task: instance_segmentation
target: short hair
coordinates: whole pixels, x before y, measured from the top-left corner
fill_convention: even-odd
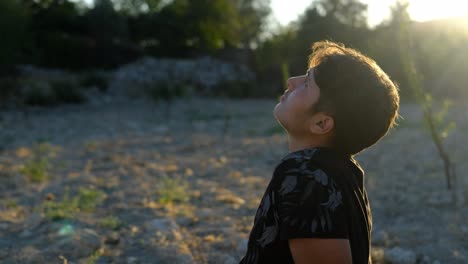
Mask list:
[[[346,47],[342,44],[329,41],[322,41],[312,44],[312,53],[309,58],[309,68],[314,68],[314,76],[316,83],[320,89],[320,95],[318,100],[312,107],[312,112],[325,112],[334,118],[334,127],[330,144],[332,148],[345,155],[352,156],[378,142],[388,131],[395,124],[395,120],[398,114],[399,102],[398,85],[390,80],[389,76],[379,67],[375,61],[354,49]]]

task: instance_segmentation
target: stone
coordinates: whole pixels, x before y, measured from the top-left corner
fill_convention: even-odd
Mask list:
[[[225,255],[224,257],[223,264],[238,264],[238,260],[237,262],[236,259],[233,257],[229,255]]]
[[[145,89],[159,84],[164,85],[164,82],[172,81],[176,81],[183,85],[191,84],[190,87],[199,87],[206,91],[210,91],[218,84],[224,81],[240,80],[243,81],[254,79],[254,74],[243,65],[233,65],[213,58],[207,57],[189,60],[175,59],[160,59],[145,57],[133,63],[125,65],[116,70],[110,83],[109,88],[109,93],[115,95],[121,95],[140,96],[145,93]],[[176,79],[171,76],[177,76]]]
[[[135,264],[139,263],[138,260],[138,258],[136,257],[130,256],[132,257],[127,257],[126,263],[129,264]]]
[[[246,253],[248,245],[248,239],[242,239],[239,243],[236,250],[237,250],[238,253],[242,255]]]
[[[384,260],[392,264],[415,264],[416,262],[416,255],[413,251],[409,250],[406,250],[399,247],[394,247],[390,249],[385,251],[384,256]]]
[[[60,254],[69,259],[76,259],[88,256],[94,253],[100,246],[100,237],[94,230],[87,228],[77,229],[71,234],[67,235],[56,235],[52,236],[52,244],[45,250],[49,253],[54,254]]]
[[[173,231],[178,229],[178,225],[172,219],[164,218],[160,218],[158,219],[154,219],[150,221],[145,223],[145,230],[151,234],[157,232],[162,233],[160,234],[170,235]]]
[[[383,230],[380,230],[372,234],[372,244],[378,246],[385,246],[387,245],[389,240],[389,236],[387,232]]]
[[[111,245],[115,245],[119,244],[120,240],[120,236],[119,233],[115,232],[113,232],[107,236],[104,241],[107,244]]]

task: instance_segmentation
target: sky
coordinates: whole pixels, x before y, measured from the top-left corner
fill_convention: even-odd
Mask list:
[[[416,21],[424,21],[455,16],[459,16],[468,15],[468,1],[464,0],[445,0],[443,6],[440,6],[441,0],[411,0],[410,3],[409,12],[412,19]],[[273,14],[281,25],[285,25],[294,20],[314,1],[312,0],[271,0],[271,5]],[[361,2],[368,4],[368,21],[371,26],[377,25],[385,19],[389,17],[390,12],[390,8],[395,2],[395,0],[362,0]]]
[[[455,16],[459,16],[468,15],[468,0],[444,0],[442,7],[440,4],[442,0],[410,0],[409,12],[412,19],[416,21],[424,21]],[[296,20],[313,1],[314,0],[271,0],[271,4],[273,15],[280,24],[285,25],[294,20]],[[361,0],[361,2],[368,4],[368,19],[369,25],[373,26],[378,24],[389,17],[390,6],[394,4],[395,0]],[[92,3],[94,0],[83,0],[88,3]]]

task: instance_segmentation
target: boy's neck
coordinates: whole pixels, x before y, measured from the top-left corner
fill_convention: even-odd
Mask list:
[[[310,139],[304,140],[299,139],[292,137],[289,134],[289,151],[290,153],[293,152],[309,148],[318,147],[326,147],[326,145],[320,142],[317,142]]]

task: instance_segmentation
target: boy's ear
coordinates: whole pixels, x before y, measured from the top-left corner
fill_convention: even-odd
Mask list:
[[[311,119],[311,120],[309,128],[312,133],[317,134],[325,134],[329,132],[331,132],[334,127],[334,121],[333,117],[330,116],[325,113],[321,112],[317,112]]]

